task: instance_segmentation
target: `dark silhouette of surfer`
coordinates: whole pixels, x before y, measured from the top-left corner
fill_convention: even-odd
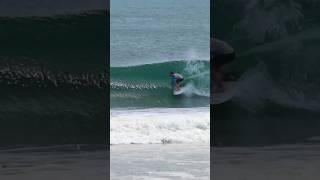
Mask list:
[[[227,78],[227,73],[225,73],[222,67],[227,64],[231,63],[235,58],[235,52],[233,48],[230,45],[223,41],[216,38],[211,38],[210,47],[210,56],[213,67],[213,90],[212,88],[213,93],[223,92],[225,89],[223,85],[223,80]],[[231,78],[231,74],[229,78],[230,80]]]

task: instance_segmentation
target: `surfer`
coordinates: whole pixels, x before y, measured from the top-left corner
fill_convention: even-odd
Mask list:
[[[172,87],[173,88],[177,91],[179,91],[181,88],[181,83],[183,80],[184,79],[182,75],[174,72],[170,72],[171,81]]]
[[[210,47],[210,54],[211,58],[213,61],[213,80],[215,85],[213,88],[213,93],[223,92],[225,90],[224,87],[222,83],[225,78],[226,80],[227,75],[224,71],[223,73],[222,66],[223,66],[231,62],[235,59],[235,52],[233,48],[230,45],[223,41],[215,38],[211,38]],[[233,77],[229,77],[230,80]]]

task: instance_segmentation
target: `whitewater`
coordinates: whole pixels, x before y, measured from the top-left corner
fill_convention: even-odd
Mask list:
[[[163,108],[143,109],[131,110],[128,112],[124,110],[111,110],[111,125],[110,132],[111,136],[110,143],[113,144],[151,144],[194,143],[209,143],[210,139],[210,112],[209,107],[201,107],[197,108]]]

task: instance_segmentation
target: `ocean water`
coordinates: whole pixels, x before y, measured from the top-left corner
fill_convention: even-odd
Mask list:
[[[233,0],[229,1],[215,0],[212,13],[214,18],[212,24],[215,36],[230,43],[236,51],[237,57],[233,63],[225,68],[236,75],[238,81],[234,95],[229,101],[223,104],[213,106],[213,112],[212,116],[214,132],[211,138],[213,157],[211,165],[213,168],[212,179],[245,179],[249,180],[262,179],[284,180],[289,179],[318,179],[319,173],[315,168],[319,163],[319,135],[320,126],[319,117],[320,113],[319,74],[320,41],[319,30],[320,20],[318,10],[320,6],[320,1],[288,0],[279,1],[267,0]]]
[[[162,108],[144,109],[130,110],[128,114],[128,110],[111,110],[111,120],[112,118],[110,133],[111,137],[110,142],[112,144],[159,144],[194,143],[209,144],[210,140],[210,111],[209,107],[203,107],[199,108]]]
[[[74,145],[68,146],[69,145],[51,146],[39,146],[29,147],[25,144],[24,146],[5,149],[1,147],[0,154],[0,162],[1,166],[0,173],[0,178],[3,180],[11,180],[28,179],[39,180],[46,179],[50,180],[59,179],[81,180],[100,179],[106,179],[109,167],[106,168],[106,159],[109,158],[104,148],[94,149],[89,150],[83,149],[78,149],[74,148]],[[92,145],[88,146],[92,148]]]
[[[105,110],[107,106],[109,88],[106,71],[108,62],[107,56],[108,38],[106,31],[108,27],[108,16],[106,2],[97,0],[87,4],[85,8],[85,1],[79,2],[78,6],[68,1],[58,1],[54,3],[50,1],[6,1],[1,1],[0,20],[2,27],[0,31],[0,36],[2,40],[0,44],[0,109],[1,116],[0,139],[3,144],[9,143],[26,144],[31,143],[35,144],[48,143],[85,143],[94,142],[99,143],[104,141],[107,114]]]
[[[198,1],[194,0],[166,0],[162,1],[156,0],[122,0],[120,1],[111,1],[111,28],[110,39],[111,47],[110,90],[111,120],[110,124],[111,162],[111,179],[124,179],[128,178],[139,179],[186,179],[209,178],[209,167],[207,163],[197,164],[199,158],[206,158],[209,163],[210,120],[209,116],[210,92],[209,35],[210,30],[209,17],[209,0]],[[170,70],[180,73],[186,78],[183,82],[185,93],[181,96],[173,96],[169,76]],[[183,157],[190,158],[190,165],[205,170],[199,173],[193,172],[189,174],[181,162]],[[164,158],[160,161],[151,157],[154,152],[158,154]],[[150,156],[150,163],[142,163],[149,161],[142,156],[145,154]],[[193,147],[191,152],[182,148],[188,146]],[[164,169],[158,168],[173,163],[171,167]],[[130,151],[133,156],[124,156]],[[181,153],[174,154],[178,149]]]
[[[111,153],[110,176],[112,180],[137,179],[160,180],[158,179],[169,180],[173,179],[182,180],[209,180],[210,172],[210,159],[208,155],[210,151],[207,144],[176,144],[160,145],[154,144],[149,146],[141,145],[120,145],[111,147]]]
[[[210,31],[209,12],[209,0],[189,0],[185,1],[181,0],[166,0],[162,1],[158,0],[137,0],[133,1],[127,0],[116,1],[110,1],[111,7],[111,32],[110,36],[111,40],[111,67],[120,66],[128,66],[167,62],[167,61],[188,60],[209,60],[209,35]]]
[[[318,136],[320,127],[319,118],[320,111],[319,76],[320,41],[319,30],[320,19],[317,9],[320,1],[304,1],[300,0],[290,1],[271,1],[250,0],[242,1],[236,0],[228,1],[216,0],[212,10],[214,18],[212,25],[216,37],[227,41],[233,46],[237,54],[236,60],[226,68],[235,74],[237,82],[234,95],[227,103],[214,106],[214,121],[217,129],[214,144],[263,144],[276,144],[302,142],[313,136]],[[225,136],[230,133],[236,133],[232,136]],[[227,123],[230,119],[234,123]]]
[[[106,71],[109,62],[107,49],[109,40],[106,32],[108,28],[108,20],[107,1],[99,0],[86,1],[62,0],[55,1],[49,0],[40,1],[36,0],[1,0],[0,5],[0,22],[2,27],[0,31],[0,112],[0,176],[1,180],[36,179],[105,179],[107,175],[106,161],[107,157],[106,148],[107,106],[109,94],[107,93],[109,88]],[[90,144],[85,149],[81,144]],[[98,149],[95,144],[102,144]]]
[[[298,143],[299,144],[287,145],[283,145],[259,147],[218,147],[212,148],[213,157],[211,161],[212,170],[211,178],[225,180],[237,180],[241,179],[254,180],[258,179],[265,180],[271,179],[276,180],[299,180],[303,179],[316,180],[319,176],[318,166],[320,161],[319,156],[319,143],[309,144],[311,143],[306,144]]]
[[[111,108],[134,108],[171,107],[201,107],[209,105],[210,81],[210,73],[209,62],[204,60],[194,60],[192,61],[175,61],[163,63],[149,64],[125,67],[111,67],[111,81],[110,83],[111,87],[110,98]],[[185,78],[183,84],[185,93],[181,96],[173,96],[170,82],[169,71],[175,71],[181,73]]]
[[[107,70],[108,66],[108,29],[109,20],[107,8],[107,1],[101,0],[86,1],[82,0],[1,0],[0,5],[0,22],[2,27],[0,31],[0,136],[0,180],[32,179],[37,180],[44,179],[106,179],[107,174],[106,159],[109,158],[106,152],[106,146],[108,118],[106,109],[108,105],[109,89]],[[84,148],[83,144],[90,144]]]

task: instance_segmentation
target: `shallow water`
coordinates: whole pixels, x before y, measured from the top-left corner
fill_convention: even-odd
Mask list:
[[[320,174],[319,171],[320,153],[319,155],[320,145],[318,144],[296,144],[292,145],[271,146],[261,147],[239,147],[217,148],[211,148],[211,160],[212,174],[211,178],[221,180],[269,180],[317,180]]]
[[[107,150],[86,151],[84,150],[60,150],[54,151],[50,148],[41,148],[26,148],[2,150],[0,152],[0,180],[19,180],[23,179],[42,180],[44,179],[49,180],[65,179],[72,180],[89,180],[96,179],[94,180],[105,179],[108,175],[109,168],[107,163],[108,155]]]
[[[111,146],[111,164],[110,168],[111,172],[110,176],[112,180],[137,179],[160,180],[208,180],[210,175],[210,149],[208,144],[171,144],[169,145],[119,145]]]

